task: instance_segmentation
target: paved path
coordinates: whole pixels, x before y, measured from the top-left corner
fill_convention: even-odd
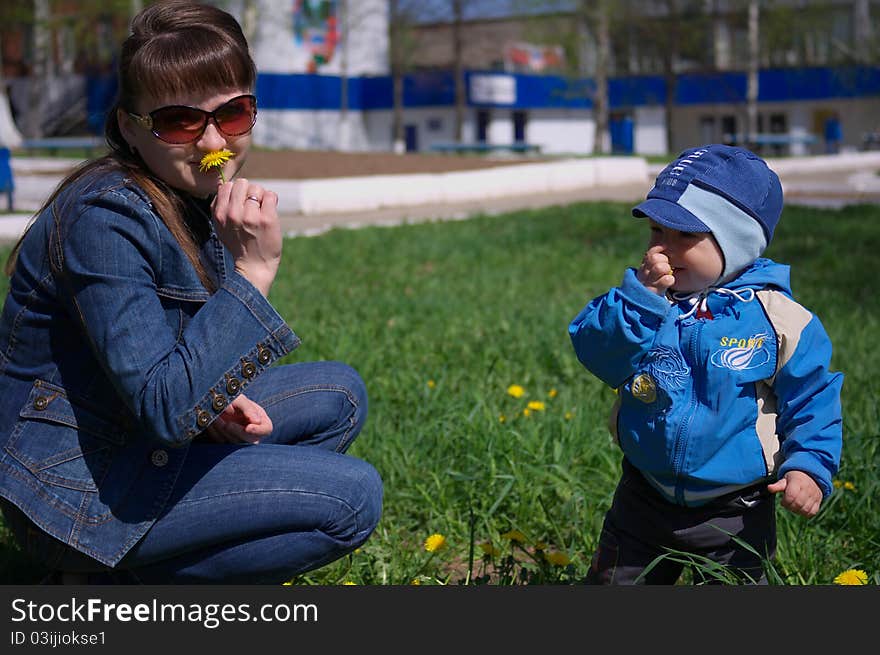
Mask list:
[[[281,204],[282,229],[287,236],[309,236],[319,234],[333,228],[356,228],[368,225],[395,225],[427,221],[464,219],[480,214],[496,214],[587,201],[608,200],[634,203],[643,199],[660,166],[650,166],[650,179],[641,184],[591,187],[563,193],[518,195],[488,200],[379,209],[374,211],[313,214],[285,213]],[[880,153],[863,153],[846,160],[837,156],[807,158],[804,162],[788,159],[771,162],[771,166],[780,171],[787,204],[834,208],[856,203],[880,203]],[[62,160],[44,160],[25,163],[14,161],[16,186],[15,203],[18,213],[0,214],[0,243],[14,241],[24,228],[32,213],[55,187],[71,164]],[[282,185],[278,196],[284,197],[284,184],[294,185],[294,181],[273,181],[268,184]],[[0,208],[5,207],[5,197],[0,194]]]

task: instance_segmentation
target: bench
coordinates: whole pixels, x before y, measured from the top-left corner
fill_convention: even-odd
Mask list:
[[[106,148],[106,143],[103,137],[91,136],[81,136],[77,137],[53,137],[29,139],[24,140],[20,147],[23,150],[46,150],[55,155],[60,151],[81,150],[85,150],[90,157],[99,152],[103,152]]]
[[[723,134],[724,143],[746,147],[753,146],[769,146],[778,150],[784,148],[791,154],[796,154],[794,146],[802,146],[807,148],[815,144],[819,141],[815,135],[805,132],[791,132],[787,133],[756,133],[750,138],[745,134]]]
[[[486,154],[494,152],[508,152],[522,154],[536,154],[540,153],[540,146],[523,142],[516,142],[508,144],[492,144],[484,142],[476,142],[474,143],[435,143],[430,146],[431,151],[448,154]]]

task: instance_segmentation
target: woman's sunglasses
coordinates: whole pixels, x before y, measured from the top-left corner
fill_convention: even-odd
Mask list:
[[[256,105],[256,97],[252,95],[242,95],[233,98],[211,112],[193,107],[179,105],[165,106],[144,115],[128,112],[130,117],[162,141],[172,144],[185,144],[194,142],[201,137],[207,126],[209,120],[213,120],[219,131],[228,137],[240,136],[249,132],[255,124],[257,112]]]

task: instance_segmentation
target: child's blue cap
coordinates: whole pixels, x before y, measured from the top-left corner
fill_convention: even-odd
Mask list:
[[[661,171],[646,199],[632,210],[633,216],[650,218],[658,223],[682,232],[712,232],[725,257],[723,279],[748,265],[762,253],[771,240],[783,208],[783,191],[778,177],[759,156],[743,148],[718,144],[712,144],[686,150]]]

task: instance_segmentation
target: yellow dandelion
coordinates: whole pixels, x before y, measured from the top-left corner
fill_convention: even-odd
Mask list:
[[[564,552],[560,551],[547,552],[546,557],[547,561],[556,566],[566,566],[570,563],[570,559],[568,555]]]
[[[544,411],[546,408],[545,402],[541,401],[534,400],[529,402],[527,406],[529,409],[537,411]]]
[[[435,388],[436,384],[434,380],[431,379],[427,381],[427,384],[428,388],[432,389]]]
[[[292,586],[293,584],[293,582],[291,581],[287,581],[283,583],[282,582],[283,586]]]
[[[833,580],[834,584],[841,585],[866,585],[868,580],[867,574],[864,570],[856,569],[849,569],[837,575]]]
[[[553,387],[548,393],[548,397],[552,399],[553,398],[555,398],[558,394],[557,390]]]
[[[515,398],[521,398],[525,394],[525,390],[522,386],[517,384],[512,384],[507,389],[507,393],[511,396]]]
[[[565,420],[571,420],[573,417],[573,413],[569,411],[566,411],[564,415]]]
[[[421,581],[419,578],[415,578],[411,580],[410,585],[414,585],[416,586],[421,585]]]
[[[836,479],[834,480],[833,481],[833,486],[836,488],[840,488],[844,485],[843,484],[840,480]]]
[[[523,411],[523,416],[525,416],[527,417],[531,415],[532,410],[527,407]]]
[[[498,419],[500,423],[504,423],[506,421],[506,417],[504,414],[500,414],[498,418]]]
[[[854,491],[855,491],[855,485],[851,481],[847,481],[843,483],[843,488],[847,490]]]
[[[343,584],[343,586],[357,586],[357,583],[352,581],[345,581],[341,584]]]
[[[221,168],[236,154],[227,149],[209,152],[204,155],[200,162],[199,168],[201,172],[207,172],[213,168],[217,168],[221,179],[224,183],[226,181]]]
[[[434,533],[425,540],[424,545],[425,550],[432,553],[437,551],[445,546],[446,542],[446,538],[442,535],[438,533]]]
[[[515,542],[520,543],[525,543],[527,540],[526,536],[520,530],[513,529],[501,535],[505,539]]]
[[[487,541],[481,543],[478,545],[480,549],[486,556],[491,557],[497,557],[501,555],[500,550],[495,547],[491,542]]]

